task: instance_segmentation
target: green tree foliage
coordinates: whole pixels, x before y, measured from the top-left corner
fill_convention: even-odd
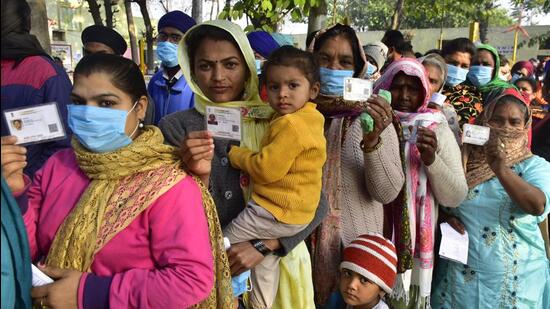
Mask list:
[[[279,23],[281,23],[286,16],[290,15],[292,22],[302,22],[308,15],[311,8],[316,6],[321,0],[240,0],[235,2],[232,6],[226,6],[217,18],[224,19],[239,19],[246,16],[252,25],[246,26],[245,31],[251,31],[257,29],[261,29],[269,32],[276,31]]]
[[[484,2],[496,2],[492,0],[461,0],[457,1],[451,0],[405,0],[403,14],[400,25],[400,29],[412,29],[448,27],[467,27],[471,21],[475,20],[488,19],[489,26],[508,26],[513,23],[512,19],[507,15],[506,9],[499,7],[494,4],[492,9],[488,10],[482,10]],[[344,15],[348,14],[352,25],[357,29],[362,31],[369,30],[385,30],[391,28],[391,17],[394,13],[396,0],[369,0],[366,6],[364,0],[348,0],[343,10],[340,14]]]

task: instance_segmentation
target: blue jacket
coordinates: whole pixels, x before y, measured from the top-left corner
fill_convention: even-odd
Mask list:
[[[1,59],[1,111],[52,102],[57,102],[59,110],[67,136],[67,139],[26,146],[27,150],[27,159],[28,163],[24,170],[25,173],[32,178],[34,174],[52,154],[61,149],[70,147],[70,131],[67,125],[67,105],[71,102],[70,95],[72,90],[72,86],[68,76],[62,67],[54,63],[52,59],[44,56],[29,56],[23,60],[14,68],[15,60]],[[5,119],[2,119],[1,133],[2,137],[10,134]]]
[[[159,70],[151,79],[148,85],[148,92],[155,105],[155,113],[154,124],[157,125],[160,120],[165,116],[172,113],[192,108],[194,107],[194,95],[183,76],[179,77],[174,85],[170,89],[167,82],[167,81],[163,75],[163,70]]]

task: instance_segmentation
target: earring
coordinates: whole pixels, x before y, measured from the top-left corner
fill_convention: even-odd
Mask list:
[[[142,121],[140,118],[138,126],[141,130],[144,126],[143,119]]]

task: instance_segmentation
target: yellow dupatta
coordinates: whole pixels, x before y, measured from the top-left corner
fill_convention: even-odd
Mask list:
[[[94,153],[87,150],[73,137],[72,145],[80,168],[92,180],[77,204],[66,218],[56,234],[46,260],[46,265],[67,269],[74,269],[83,272],[89,271],[95,255],[113,237],[128,226],[138,215],[175,184],[186,176],[185,172],[181,169],[175,148],[163,144],[164,138],[158,128],[148,126],[131,144],[116,151],[105,153]]]
[[[80,167],[87,175],[91,181],[78,203],[64,221],[55,236],[46,260],[46,265],[67,269],[74,269],[84,272],[89,271],[95,255],[107,242],[126,227],[158,198],[187,175],[182,168],[176,148],[164,144],[164,138],[158,128],[153,126],[146,126],[142,133],[128,146],[110,153],[93,153],[88,151],[74,138],[72,144]],[[228,260],[223,245],[223,237],[217,215],[217,211],[211,196],[207,189],[197,177],[193,176],[201,190],[201,195],[207,220],[215,271],[215,286],[207,299],[192,307],[197,308],[229,308],[232,302],[232,294]]]

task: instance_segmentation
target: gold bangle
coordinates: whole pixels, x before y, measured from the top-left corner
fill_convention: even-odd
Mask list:
[[[360,145],[361,150],[365,153],[369,153],[374,151],[380,148],[382,144],[381,138],[379,137],[378,136],[378,140],[375,146],[374,147],[366,148],[364,144],[364,140],[361,140]]]

